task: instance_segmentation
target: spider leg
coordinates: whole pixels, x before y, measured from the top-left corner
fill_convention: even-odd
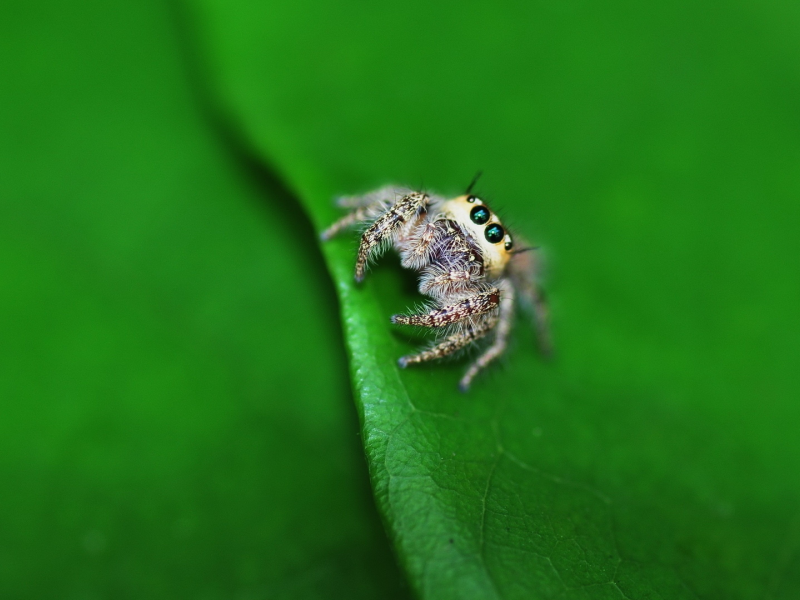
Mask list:
[[[401,357],[398,361],[398,364],[402,369],[409,365],[445,357],[463,348],[472,342],[486,335],[495,325],[498,320],[494,317],[477,326],[468,328],[464,331],[455,333],[447,337],[443,341],[428,349],[415,354]]]
[[[479,251],[475,246],[463,233],[449,222],[442,220],[435,223],[438,233],[433,252],[440,259],[433,261],[423,269],[420,279],[419,290],[422,294],[428,295],[440,300],[454,297],[463,297],[476,287],[483,278],[483,269],[482,262],[479,258]]]
[[[342,196],[336,198],[335,202],[338,207],[353,209],[350,213],[339,219],[320,234],[321,241],[326,241],[337,235],[342,231],[354,225],[364,221],[376,218],[388,209],[398,198],[406,195],[412,191],[407,187],[388,185],[362,195]]]
[[[459,388],[462,392],[466,392],[469,388],[474,377],[493,360],[503,353],[507,345],[508,336],[511,328],[514,310],[514,290],[512,285],[503,285],[503,296],[497,321],[495,338],[492,344],[475,361],[466,372],[459,383]]]
[[[542,267],[540,259],[532,251],[520,254],[514,254],[509,264],[509,271],[514,284],[520,295],[521,304],[529,311],[536,334],[540,351],[546,356],[550,356],[552,352],[552,342],[549,323],[549,310],[544,291],[537,280]]]
[[[395,202],[397,198],[410,194],[412,190],[403,186],[387,185],[375,190],[361,195],[341,196],[335,199],[336,205],[342,208],[359,208],[382,202]]]
[[[337,235],[342,231],[358,223],[366,220],[377,213],[380,214],[381,210],[384,206],[380,200],[369,205],[362,206],[341,218],[331,225],[320,234],[320,239],[325,242]]]
[[[410,315],[395,315],[391,317],[391,321],[396,324],[408,325],[435,328],[443,327],[472,317],[476,317],[490,312],[500,306],[500,291],[496,288],[492,288],[487,291],[479,293],[453,304],[448,305],[432,310],[427,313]]]
[[[401,263],[403,267],[415,270],[419,270],[429,263],[432,250],[438,234],[438,228],[436,222],[425,222],[411,229],[410,234],[405,240],[401,238],[399,246],[401,257]]]
[[[539,345],[541,352],[547,357],[551,356],[553,350],[549,322],[549,310],[543,288],[534,285],[534,292],[531,296],[530,300],[533,307],[533,319]]]
[[[355,272],[355,278],[358,283],[363,280],[368,260],[385,241],[393,241],[395,236],[408,221],[425,209],[430,201],[430,197],[426,194],[418,192],[413,192],[404,196],[373,222],[367,230],[363,233],[358,251]]]
[[[420,280],[419,289],[421,293],[437,298],[445,298],[468,293],[469,289],[475,287],[476,283],[482,279],[480,265],[476,262],[459,261],[448,267],[442,267],[438,265],[433,265],[426,269]]]

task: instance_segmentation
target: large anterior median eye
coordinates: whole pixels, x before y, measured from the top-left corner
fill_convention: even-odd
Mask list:
[[[503,240],[505,233],[503,227],[497,224],[492,224],[487,226],[485,230],[485,236],[488,241],[493,244],[498,243]]]
[[[489,210],[485,206],[479,205],[473,208],[470,213],[471,220],[478,225],[482,225],[490,220],[491,214]]]

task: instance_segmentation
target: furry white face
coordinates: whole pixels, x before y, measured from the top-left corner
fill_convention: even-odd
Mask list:
[[[480,199],[472,195],[463,195],[447,201],[441,206],[441,213],[460,224],[473,238],[480,246],[484,261],[484,269],[489,277],[497,277],[503,272],[510,258],[513,242],[510,235],[506,232],[499,219]]]

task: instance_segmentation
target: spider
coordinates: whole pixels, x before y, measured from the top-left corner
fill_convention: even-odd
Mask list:
[[[432,346],[417,353],[401,357],[397,363],[402,367],[448,356],[483,338],[490,338],[491,342],[469,367],[459,382],[460,391],[467,391],[476,375],[506,349],[516,303],[520,300],[530,308],[540,347],[544,354],[550,353],[547,307],[543,292],[537,281],[539,262],[529,247],[517,251],[511,236],[485,202],[471,193],[476,177],[463,195],[450,199],[438,195],[390,185],[360,196],[344,196],[337,200],[338,206],[352,210],[321,233],[321,240],[328,240],[351,226],[365,225],[358,250],[355,268],[355,281],[361,283],[369,263],[390,246],[400,253],[402,266],[419,272],[419,291],[433,300],[427,310],[416,314],[400,314],[390,317],[394,324],[430,328],[443,332]]]

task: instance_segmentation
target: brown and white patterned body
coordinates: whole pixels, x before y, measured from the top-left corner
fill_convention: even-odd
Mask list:
[[[321,233],[322,240],[326,240],[353,225],[371,222],[363,232],[356,260],[355,280],[363,280],[368,263],[391,245],[399,252],[402,266],[420,272],[419,291],[432,299],[431,309],[421,314],[393,315],[392,323],[439,329],[444,332],[433,346],[419,353],[399,358],[401,367],[450,355],[480,339],[492,336],[492,342],[466,372],[459,386],[465,392],[478,372],[505,350],[518,297],[531,308],[542,349],[547,353],[550,349],[546,307],[541,289],[536,280],[538,265],[532,254],[514,249],[514,242],[497,217],[480,198],[468,193],[452,199],[394,186],[388,186],[364,195],[339,198],[338,205],[354,210]]]

